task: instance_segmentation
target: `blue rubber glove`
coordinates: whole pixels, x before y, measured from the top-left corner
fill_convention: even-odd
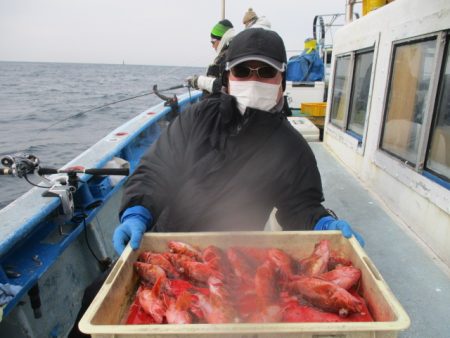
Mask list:
[[[350,238],[353,234],[358,241],[364,248],[365,242],[361,235],[357,232],[353,230],[347,221],[341,220],[337,220],[331,216],[325,216],[320,219],[315,226],[313,230],[340,230],[345,238]]]
[[[138,249],[142,238],[147,229],[147,225],[152,223],[152,215],[147,208],[140,206],[134,206],[125,210],[121,218],[121,223],[115,230],[113,236],[113,245],[116,252],[121,255],[127,244],[129,242],[133,250]]]

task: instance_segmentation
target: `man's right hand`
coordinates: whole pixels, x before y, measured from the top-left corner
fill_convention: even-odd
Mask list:
[[[143,236],[147,229],[147,225],[151,222],[152,218],[150,212],[145,208],[141,206],[134,206],[125,210],[121,218],[121,223],[115,230],[113,236],[113,245],[116,252],[121,255],[126,246],[129,242],[132,249],[136,251],[139,247]]]

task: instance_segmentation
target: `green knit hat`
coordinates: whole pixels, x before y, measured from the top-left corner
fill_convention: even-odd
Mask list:
[[[211,33],[211,38],[218,39],[216,40],[221,40],[221,39],[225,33],[227,31],[231,28],[233,28],[233,26],[231,22],[229,20],[225,19],[220,21],[212,28]]]

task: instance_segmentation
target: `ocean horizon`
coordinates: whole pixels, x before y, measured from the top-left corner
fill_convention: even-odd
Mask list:
[[[38,64],[42,63],[47,64],[47,63],[54,64],[63,64],[86,65],[117,65],[140,66],[163,67],[171,67],[169,68],[177,67],[188,68],[199,69],[203,69],[206,71],[205,67],[198,66],[170,65],[143,64],[128,63],[123,59],[122,62],[114,63],[107,63],[87,62],[65,61],[39,61],[19,60],[0,60],[0,63],[34,63]]]

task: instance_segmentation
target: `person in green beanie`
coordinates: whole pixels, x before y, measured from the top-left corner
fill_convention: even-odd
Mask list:
[[[210,35],[212,47],[214,48],[217,54],[212,64],[210,64],[207,70],[206,76],[202,75],[196,75],[189,77],[186,79],[188,86],[202,90],[206,93],[217,93],[221,91],[222,85],[222,74],[225,69],[225,61],[229,45],[235,34],[232,23],[228,20],[224,19],[215,24],[212,29]]]

